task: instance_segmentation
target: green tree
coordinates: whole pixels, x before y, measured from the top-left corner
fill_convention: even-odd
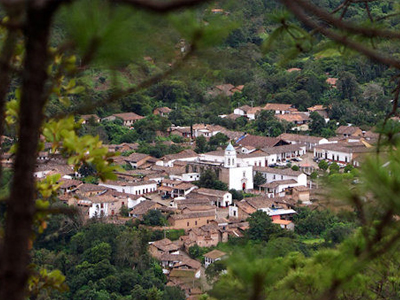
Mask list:
[[[340,168],[338,164],[335,162],[334,162],[329,166],[330,174],[330,175],[333,174],[339,173]]]
[[[257,189],[258,187],[266,182],[266,178],[264,178],[263,174],[260,172],[256,172],[253,179],[254,184]]]
[[[208,147],[206,138],[202,135],[198,137],[197,136],[195,143],[196,141],[196,145],[195,152],[200,153],[204,153],[208,151]]]
[[[321,160],[318,164],[318,166],[321,170],[325,171],[327,170],[329,166],[327,162],[325,160]]]
[[[166,224],[166,220],[165,218],[159,210],[153,209],[154,210],[150,210],[145,214],[143,216],[143,224],[150,226],[163,226]]]
[[[254,213],[250,215],[250,216],[247,220],[249,223],[249,228],[246,233],[246,236],[248,239],[268,242],[271,236],[276,233],[280,230],[279,225],[273,224],[271,218],[264,212],[259,210]]]

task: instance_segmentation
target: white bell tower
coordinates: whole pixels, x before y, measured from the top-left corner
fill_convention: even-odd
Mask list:
[[[224,167],[229,168],[236,167],[237,163],[236,151],[235,150],[231,143],[229,143],[229,144],[225,150],[224,159]]]

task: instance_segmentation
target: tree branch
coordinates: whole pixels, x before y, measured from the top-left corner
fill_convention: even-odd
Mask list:
[[[145,89],[166,78],[174,73],[179,70],[190,57],[192,57],[196,50],[196,45],[195,41],[201,37],[202,33],[201,31],[197,31],[194,36],[194,41],[189,50],[187,54],[181,59],[174,63],[173,67],[166,71],[160,74],[154,76],[148,79],[143,81],[136,86],[129,88],[125,90],[120,90],[115,92],[108,97],[99,101],[92,103],[87,103],[78,107],[67,113],[61,113],[48,117],[51,119],[59,119],[64,118],[69,115],[86,114],[84,113],[92,112],[95,108],[109,104],[120,99],[121,98]]]
[[[367,47],[350,39],[346,36],[341,35],[335,32],[324,27],[312,20],[309,16],[304,13],[303,7],[296,3],[302,0],[297,0],[296,2],[288,0],[282,0],[286,7],[294,13],[303,23],[329,38],[354,50],[366,56],[371,59],[381,63],[395,68],[400,69],[400,61],[391,57],[382,55],[382,54]]]
[[[164,1],[142,0],[109,0],[113,3],[121,3],[131,5],[137,8],[147,10],[153,12],[160,13],[164,13],[169,12],[183,8],[187,8],[191,7],[196,6],[202,3],[208,2],[210,0],[184,0]]]
[[[318,18],[339,29],[345,30],[356,34],[360,34],[364,36],[372,38],[373,37],[378,37],[394,39],[400,39],[400,33],[393,31],[362,27],[356,26],[350,23],[334,17],[329,13],[319,8],[313,4],[305,0],[295,0],[296,4],[300,6],[303,10],[312,15]],[[298,13],[292,12],[296,15]]]

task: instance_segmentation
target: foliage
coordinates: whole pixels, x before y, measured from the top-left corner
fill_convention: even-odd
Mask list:
[[[277,233],[280,229],[278,225],[272,223],[271,218],[264,212],[259,210],[249,216],[248,220],[249,224],[249,228],[246,233],[246,237],[249,239],[263,241],[267,242],[273,234]]]
[[[327,170],[329,166],[327,162],[325,160],[321,160],[318,164],[318,166],[321,170],[325,171]]]
[[[162,226],[166,225],[166,220],[165,218],[159,210],[153,209],[151,210],[150,210],[145,214],[143,216],[143,224],[150,226]]]
[[[256,188],[265,183],[266,181],[266,180],[262,174],[261,172],[256,172],[253,179],[254,184]]]
[[[196,185],[200,187],[213,189],[222,190],[228,190],[227,184],[217,179],[217,176],[215,172],[211,169],[206,169],[200,176],[200,178],[198,182],[196,182]]]

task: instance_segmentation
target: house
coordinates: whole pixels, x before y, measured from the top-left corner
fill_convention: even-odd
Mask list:
[[[289,230],[294,231],[295,225],[291,220],[276,219],[271,222],[274,224],[275,224],[279,225],[282,229],[286,229]]]
[[[241,93],[244,87],[244,85],[239,85],[235,87],[234,85],[230,84],[221,84],[223,85],[218,85],[214,87],[209,91],[208,92],[209,95],[213,97],[220,95],[223,95],[228,97],[232,96],[235,92]]]
[[[256,119],[256,115],[261,111],[262,111],[263,108],[261,107],[252,107],[252,108],[248,110],[246,115],[249,120],[254,120]]]
[[[139,153],[133,153],[131,154],[125,158],[126,163],[127,162],[135,169],[139,168],[145,164],[148,160],[153,158],[153,157],[147,154]]]
[[[254,167],[254,173],[258,172],[261,173],[266,180],[266,183],[271,183],[280,180],[288,180],[292,179],[299,183],[299,185],[303,186],[307,186],[307,178],[306,174],[305,174],[300,171],[295,171],[290,168],[286,168],[282,169],[282,168],[260,167]]]
[[[290,112],[290,108],[292,108],[292,105],[290,104],[269,103],[268,103],[262,108],[265,110],[273,111],[275,115],[285,114],[289,114]]]
[[[337,136],[342,137],[353,137],[362,136],[363,134],[362,130],[358,127],[354,126],[339,126],[336,130],[336,132]]]
[[[172,190],[171,196],[172,198],[185,196],[187,195],[194,190],[198,188],[198,187],[190,183],[182,182],[173,187]]]
[[[288,145],[284,145],[280,146],[263,148],[262,150],[270,155],[275,154],[276,156],[276,161],[279,162],[284,162],[288,160],[302,156],[306,154],[306,146],[299,145],[295,144],[290,144]]]
[[[175,161],[196,161],[199,156],[197,153],[190,149],[187,149],[175,154],[166,155],[156,162],[156,165],[161,166],[173,167]]]
[[[317,113],[324,118],[326,123],[327,123],[329,122],[329,118],[327,108],[326,108],[322,105],[317,105],[307,108],[307,111],[310,113],[315,112]]]
[[[108,181],[106,182],[101,182],[99,185],[117,190],[119,192],[126,193],[134,195],[141,195],[156,192],[157,190],[157,182],[153,181],[144,181],[134,182],[112,181]]]
[[[196,244],[200,247],[208,247],[217,246],[221,242],[228,242],[228,233],[218,226],[216,223],[212,222],[212,223],[197,228],[193,228],[189,230],[188,235],[189,238],[186,239],[184,243],[185,249],[189,249],[192,246]]]
[[[58,182],[60,183],[60,187],[59,188],[60,192],[66,194],[66,193],[70,193],[74,191],[76,191],[77,188],[83,184],[83,182],[78,180],[66,179],[62,179]]]
[[[295,72],[299,72],[303,69],[299,68],[290,68],[286,70],[288,73]]]
[[[99,123],[101,119],[95,114],[89,114],[87,115],[82,115],[79,117],[83,120],[82,124],[86,124],[91,120],[96,123]]]
[[[285,121],[289,123],[292,123],[296,126],[292,128],[292,130],[303,131],[308,131],[308,124],[310,120],[308,114],[299,112],[298,113],[282,114],[278,114],[274,116],[280,121]]]
[[[164,239],[152,242],[149,243],[149,251],[150,255],[157,259],[160,259],[162,255],[167,254],[178,255],[180,247],[176,244],[174,243],[170,240],[166,238],[164,238]]]
[[[205,188],[201,188],[194,191],[194,192],[200,195],[206,196],[213,202],[215,206],[220,207],[227,207],[232,204],[232,194],[227,191],[216,190],[212,189]]]
[[[170,135],[176,135],[180,136],[184,138],[192,138],[192,131],[191,127],[186,127],[174,126],[176,127],[171,127],[170,131]]]
[[[215,262],[218,261],[222,260],[226,255],[226,253],[216,249],[215,249],[211,251],[205,254],[204,253],[205,263],[205,267],[207,268],[210,264]]]
[[[109,195],[95,195],[88,198],[92,205],[89,209],[89,218],[98,217],[104,217],[113,216],[119,213],[122,205],[121,201],[118,199]]]
[[[338,163],[345,165],[352,163],[354,163],[354,161],[358,156],[372,151],[371,148],[366,147],[366,145],[362,143],[357,143],[339,143],[322,145],[314,147],[314,158],[321,159]]]
[[[129,216],[141,219],[147,212],[151,210],[162,209],[163,205],[157,202],[149,200],[145,200],[135,205],[131,211],[129,212]]]
[[[139,120],[144,119],[144,117],[137,114],[133,112],[127,112],[129,113],[125,113],[113,114],[112,116],[117,118],[122,119],[123,123],[124,126],[131,127],[135,122]]]
[[[330,78],[332,77],[328,78],[327,77],[326,81],[332,88],[336,88],[337,83],[338,79],[339,78]]]
[[[240,138],[236,141],[236,144],[242,146],[251,146],[259,149],[267,147],[274,147],[282,145],[286,145],[289,144],[289,143],[280,139],[272,137],[261,136],[257,136],[249,134],[246,134],[246,135]]]
[[[285,199],[276,197],[277,198],[270,198],[264,195],[264,196],[251,197],[243,199],[244,200],[234,202],[234,205],[229,207],[229,217],[240,220],[246,220],[250,215],[258,210],[265,210],[271,207],[280,207],[285,203]]]
[[[320,137],[295,134],[284,133],[277,137],[292,144],[294,144],[304,146],[306,146],[306,150],[309,151],[313,151],[313,150],[316,145],[320,145],[329,143],[329,142],[326,138]]]
[[[168,220],[171,226],[175,229],[189,229],[209,224],[212,221],[216,219],[215,213],[215,209],[214,211],[208,211],[192,213],[182,214],[174,214],[169,217]]]
[[[290,220],[293,216],[294,215],[298,213],[295,210],[291,209],[286,209],[281,207],[273,206],[275,207],[271,207],[260,209],[263,211],[267,213],[267,215],[271,217],[272,221],[279,220]]]
[[[233,113],[237,115],[243,116],[247,116],[247,112],[252,109],[252,107],[248,105],[244,105],[244,106],[239,107],[235,109]]]
[[[155,115],[159,115],[163,117],[168,117],[169,113],[173,110],[167,107],[161,107],[159,108],[154,109],[153,114]]]
[[[192,259],[188,257],[184,257],[182,261],[174,265],[173,270],[190,270],[194,272],[194,277],[196,278],[200,278],[201,276],[201,263],[196,260]]]
[[[106,187],[94,184],[85,183],[77,187],[77,193],[86,197],[90,197],[94,195],[98,195],[106,192],[107,190],[107,188]]]

